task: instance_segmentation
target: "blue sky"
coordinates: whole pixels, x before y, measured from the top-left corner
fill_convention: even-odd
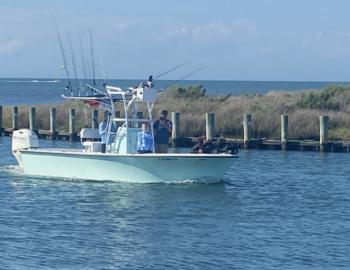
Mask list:
[[[189,79],[247,80],[350,81],[350,21],[348,13],[350,9],[350,1],[344,0],[324,1],[306,0],[282,1],[274,0],[210,1],[204,0],[170,1],[150,0],[146,1],[78,0],[48,0],[0,0],[0,77],[64,77],[65,73],[60,67],[62,63],[58,42],[52,20],[52,14],[56,19],[64,41],[66,55],[69,55],[67,37],[69,33],[72,37],[80,75],[82,68],[80,64],[79,35],[83,38],[85,55],[88,55],[88,30],[92,28],[96,54],[101,56],[108,78],[145,78],[149,73],[156,74],[187,61],[191,61],[190,65],[169,75],[163,79],[176,79],[198,67],[205,66],[203,70],[194,75]],[[102,76],[98,55],[96,61],[98,76]]]

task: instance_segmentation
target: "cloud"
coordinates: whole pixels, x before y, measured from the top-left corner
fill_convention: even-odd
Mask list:
[[[9,41],[0,43],[0,54],[3,55],[8,55],[12,54],[18,50],[21,46],[21,43],[19,39],[14,39]]]
[[[236,20],[228,22],[215,21],[200,25],[191,25],[193,26],[185,25],[181,26],[174,30],[169,31],[167,36],[175,38],[179,37],[182,38],[191,38],[195,40],[202,40],[225,39],[232,38],[232,37],[240,39],[251,35],[255,32],[256,28],[255,22],[250,20]]]

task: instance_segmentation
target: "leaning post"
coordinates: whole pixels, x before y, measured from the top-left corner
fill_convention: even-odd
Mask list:
[[[244,114],[243,117],[243,134],[244,136],[243,140],[244,144],[244,148],[247,149],[249,148],[249,143],[251,139],[251,135],[252,121],[252,115],[250,114]]]
[[[56,139],[57,132],[56,129],[56,108],[50,108],[50,129],[51,139]]]
[[[12,128],[13,130],[17,130],[18,128],[18,117],[19,119],[18,111],[18,107],[16,106],[15,105],[12,109]]]
[[[320,129],[320,151],[324,152],[325,151],[327,150],[328,137],[329,121],[329,116],[325,115],[321,115],[320,117],[319,115]]]
[[[74,141],[76,137],[77,134],[76,134],[75,115],[75,110],[70,108],[69,111],[69,137],[70,141]]]
[[[34,107],[30,107],[29,110],[29,129],[32,130],[32,131],[37,133],[36,122],[36,108]]]
[[[212,140],[215,135],[215,113],[213,112],[208,112],[210,113],[206,113],[206,139],[208,140]]]
[[[287,150],[288,132],[288,115],[281,115],[281,148],[284,152],[285,151]]]
[[[172,112],[172,121],[173,125],[172,134],[172,138],[173,140],[179,137],[180,131],[180,112]]]

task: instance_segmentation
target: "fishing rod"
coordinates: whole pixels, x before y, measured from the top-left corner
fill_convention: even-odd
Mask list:
[[[190,63],[190,61],[186,61],[188,62],[185,62],[172,68],[153,77],[153,79],[156,79],[164,76],[171,72],[172,72]]]
[[[63,64],[62,69],[65,69],[66,75],[68,82],[68,86],[65,88],[70,90],[71,96],[73,96],[73,91],[68,68],[66,58],[64,51],[63,43],[58,28],[55,18],[56,17],[52,17],[54,24],[58,40],[62,57],[64,65]]]
[[[79,35],[79,41],[80,53],[82,69],[83,76],[82,80],[83,78],[83,82],[84,84],[86,83],[87,75],[86,68],[86,64],[85,60],[86,60],[83,47],[82,42],[82,38],[80,34]],[[85,93],[86,95],[88,94],[86,93]]]
[[[82,83],[80,79],[79,80],[77,70],[76,63],[74,53],[71,37],[70,33],[68,31],[68,41],[70,49],[71,54],[71,58],[73,69],[74,74],[76,82],[77,81],[78,81],[77,94],[79,97],[80,95],[80,90],[82,87]]]
[[[89,36],[90,46],[91,60],[92,74],[92,78],[93,86],[96,86],[95,73],[95,63],[94,56],[93,41],[92,32],[90,28],[89,30]]]
[[[206,67],[202,66],[204,67],[201,67],[191,72],[180,78],[168,85],[164,88],[161,90],[165,90],[175,85],[179,82],[186,79],[187,78],[200,71],[204,69]]]
[[[103,60],[100,53],[99,52],[98,50],[97,53],[97,54],[99,61],[102,73],[102,74],[104,81],[103,85],[105,85],[103,86],[107,85],[107,74]]]

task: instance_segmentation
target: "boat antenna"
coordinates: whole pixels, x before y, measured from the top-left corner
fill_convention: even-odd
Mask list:
[[[95,73],[95,66],[94,53],[93,42],[93,38],[91,29],[89,29],[89,36],[90,46],[91,60],[92,74],[92,78],[93,86],[96,86]]]
[[[73,91],[71,82],[68,68],[66,58],[64,51],[64,49],[60,33],[58,29],[58,27],[54,16],[52,16],[52,17],[54,24],[58,40],[62,57],[63,61],[63,64],[62,69],[64,69],[66,73],[67,81],[68,79],[68,84],[66,87],[66,89],[70,90],[71,95],[73,95]]]
[[[172,68],[157,75],[153,77],[153,79],[157,79],[166,75],[169,73],[174,71],[190,63],[190,61],[186,61],[188,62],[185,62]]]
[[[82,87],[82,83],[80,79],[79,80],[77,70],[76,63],[74,53],[71,37],[70,33],[68,31],[68,40],[71,54],[73,70],[76,82],[77,81],[78,81],[77,94],[78,95],[80,96],[80,90]]]

